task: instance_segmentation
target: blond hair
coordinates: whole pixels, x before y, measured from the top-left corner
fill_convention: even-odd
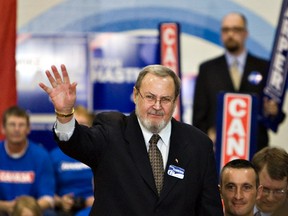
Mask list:
[[[34,216],[43,216],[42,211],[36,200],[33,197],[29,196],[21,196],[16,199],[16,203],[13,209],[12,215],[10,216],[21,216],[25,208],[30,209]]]

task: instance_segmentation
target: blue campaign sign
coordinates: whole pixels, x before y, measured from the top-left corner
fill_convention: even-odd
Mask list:
[[[269,70],[268,77],[264,91],[265,96],[272,99],[277,102],[278,108],[281,111],[282,111],[282,108],[285,96],[288,83],[288,40],[287,36],[288,28],[287,29],[288,23],[288,0],[283,0],[282,7],[280,15],[272,52],[270,66]],[[275,132],[277,132],[279,124],[281,123],[284,117],[282,112],[280,112],[278,112],[277,116],[272,117],[265,115],[263,110],[262,116],[264,121],[267,128],[269,128]]]
[[[86,106],[87,104],[87,85],[88,81],[87,58],[87,36],[79,34],[75,35],[67,35],[47,34],[43,35],[35,34],[23,34],[18,36],[17,41],[17,53],[16,57],[17,63],[17,83],[18,105],[28,110],[33,114],[37,113],[42,114],[54,113],[54,109],[52,104],[49,100],[47,95],[38,85],[39,82],[43,82],[50,85],[44,71],[51,69],[51,65],[56,65],[60,70],[60,64],[64,64],[66,65],[70,75],[70,80],[78,83],[77,88],[77,103]]]
[[[46,149],[50,150],[56,146],[52,131],[53,124],[55,120],[54,108],[46,93],[39,87],[39,81],[51,86],[44,72],[51,69],[51,65],[55,65],[59,70],[61,64],[65,64],[70,76],[71,82],[77,82],[77,103],[87,107],[88,93],[88,81],[87,46],[87,35],[79,34],[75,35],[55,34],[47,34],[43,35],[37,34],[19,34],[17,40],[17,53],[16,57],[17,63],[17,87],[18,105],[28,111],[30,115],[31,125],[31,133],[29,134],[29,138],[44,145]]]
[[[90,80],[92,83],[92,106],[94,111],[115,110],[125,113],[129,113],[134,109],[134,105],[132,95],[134,85],[141,68],[151,64],[159,64],[159,41],[157,37],[149,36],[134,36],[118,33],[105,33],[101,34],[96,34],[91,36],[89,40],[90,61]]]

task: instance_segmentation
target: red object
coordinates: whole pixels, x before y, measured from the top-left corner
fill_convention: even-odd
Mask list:
[[[161,23],[160,26],[160,51],[161,49],[160,56],[161,64],[171,69],[181,78],[180,67],[180,45],[179,38],[180,34],[179,25],[176,23]],[[180,97],[177,102],[177,105],[173,115],[174,118],[180,121],[182,120],[181,115],[181,104]]]
[[[0,23],[0,80],[0,112],[1,128],[2,126],[2,116],[3,112],[9,107],[17,103],[16,82],[16,62],[15,58],[16,46],[16,24],[17,0],[10,0],[8,1],[0,1],[0,11],[1,16]],[[1,132],[0,139],[4,138]]]

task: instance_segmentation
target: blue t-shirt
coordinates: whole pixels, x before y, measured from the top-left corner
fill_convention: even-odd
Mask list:
[[[79,211],[74,215],[76,216],[89,216],[89,215],[91,211],[91,207],[88,207],[84,209]]]
[[[70,157],[65,154],[57,147],[51,151],[50,154],[52,161],[54,169],[56,181],[56,194],[61,196],[72,193],[76,197],[81,197],[86,199],[88,197],[93,196],[93,176],[91,168],[84,164]]]
[[[11,157],[7,154],[4,145],[3,140],[0,144],[0,200],[13,200],[17,197],[21,195],[29,195],[34,197],[37,199],[43,196],[49,196],[53,197],[55,189],[55,182],[52,164],[50,159],[49,154],[43,147],[31,141],[28,141],[28,146],[25,153],[21,157],[16,159]]]

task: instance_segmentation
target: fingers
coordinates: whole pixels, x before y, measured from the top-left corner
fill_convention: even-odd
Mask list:
[[[57,87],[57,83],[53,76],[51,74],[49,70],[45,71],[47,77],[52,87],[55,88]],[[58,73],[59,77],[60,76],[55,66],[53,66],[51,67],[55,77],[56,77],[55,74],[56,73]],[[56,70],[57,72],[54,71]]]
[[[55,88],[57,85],[59,85],[63,83],[62,81],[62,78],[58,71],[59,70],[55,67],[57,66],[52,65],[51,68],[54,75],[55,79],[53,77],[54,82],[50,84]],[[46,73],[47,75],[47,72]],[[56,79],[56,82],[55,81]],[[56,86],[55,85],[56,83]]]
[[[277,102],[272,99],[264,98],[264,112],[268,115],[277,115],[278,113],[278,106]]]
[[[66,68],[64,64],[62,64],[61,67],[62,74],[63,78],[63,82],[66,83],[70,83],[69,75],[68,74]]]
[[[50,71],[48,70],[45,72],[48,79],[53,88],[55,88],[59,85],[63,84],[70,84],[70,81],[68,73],[64,64],[63,64],[60,66],[61,68],[63,79],[58,71],[57,67],[54,65],[51,66],[51,69],[53,73],[54,77],[52,75]]]
[[[39,85],[45,92],[49,94],[51,91],[51,89],[43,83],[39,83]]]

